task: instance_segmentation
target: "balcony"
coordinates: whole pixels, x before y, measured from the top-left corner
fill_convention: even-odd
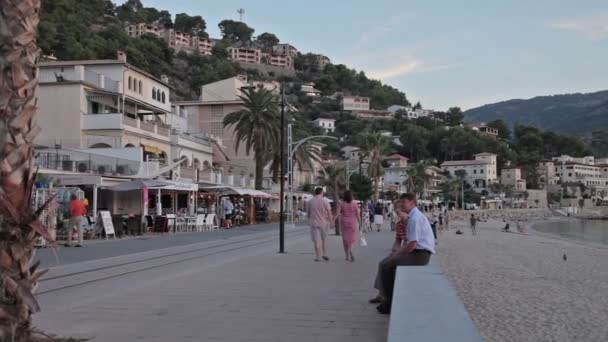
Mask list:
[[[103,175],[121,175],[126,176],[135,175],[139,172],[140,163],[136,161],[89,153],[65,149],[37,149],[34,161],[36,166],[41,169],[72,172],[77,173]]]
[[[103,114],[83,114],[81,128],[84,130],[125,130],[144,135],[157,135],[164,140],[168,139],[170,135],[169,127],[165,125],[152,122],[145,122],[125,116],[121,113],[107,113]]]

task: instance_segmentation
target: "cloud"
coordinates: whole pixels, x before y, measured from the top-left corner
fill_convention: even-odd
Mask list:
[[[461,64],[433,64],[417,60],[409,60],[411,61],[402,62],[398,64],[394,64],[380,69],[372,69],[367,73],[371,78],[385,80],[409,74],[416,73],[430,72],[450,69],[456,67],[461,66]]]
[[[360,50],[364,48],[369,45],[369,43],[382,38],[386,35],[390,33],[402,25],[404,21],[412,18],[413,16],[408,13],[401,13],[389,17],[378,25],[370,27],[368,30],[362,33],[357,41],[354,45],[354,50]]]
[[[587,39],[593,41],[608,39],[608,13],[602,13],[589,16],[562,20],[548,23],[548,27],[555,29],[578,33],[582,34]]]

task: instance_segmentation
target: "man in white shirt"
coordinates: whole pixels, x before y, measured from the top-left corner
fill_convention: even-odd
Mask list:
[[[407,241],[400,247],[396,249],[388,260],[382,264],[381,268],[382,286],[384,287],[383,292],[385,296],[385,301],[376,309],[383,314],[389,314],[391,309],[392,298],[396,269],[399,266],[423,266],[429,263],[431,255],[435,253],[435,240],[431,226],[427,218],[417,207],[416,198],[414,194],[409,193],[401,195],[402,206],[407,213],[400,213],[404,218],[407,217]]]

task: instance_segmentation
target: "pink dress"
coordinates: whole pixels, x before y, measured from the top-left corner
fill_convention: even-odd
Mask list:
[[[357,203],[353,201],[352,203],[340,202],[339,205],[339,211],[342,234],[342,238],[345,245],[352,246],[356,243],[357,239],[358,224],[359,210]]]

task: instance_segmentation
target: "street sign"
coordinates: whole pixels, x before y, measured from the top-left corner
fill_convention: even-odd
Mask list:
[[[115,232],[113,224],[111,215],[109,211],[99,211],[99,214],[101,218],[101,222],[103,226],[106,235],[106,239],[111,235],[115,240]]]

